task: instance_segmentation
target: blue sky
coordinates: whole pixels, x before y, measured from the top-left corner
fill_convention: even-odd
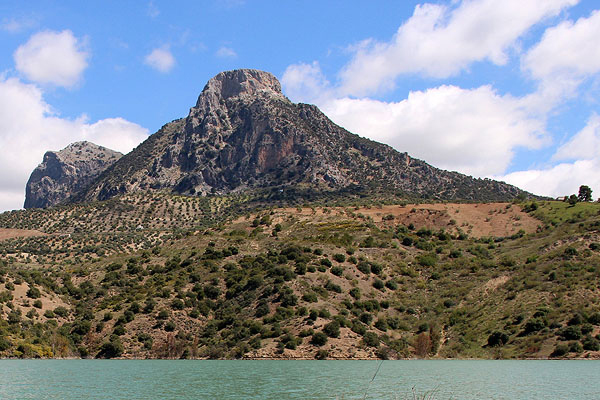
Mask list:
[[[381,141],[441,168],[459,171],[473,176],[498,178],[539,194],[557,196],[576,192],[581,183],[591,186],[596,196],[600,195],[600,43],[600,4],[592,0],[520,0],[376,1],[270,1],[264,0],[156,1],[46,1],[0,2],[0,211],[22,207],[26,179],[47,150],[59,150],[74,141],[88,140],[126,153],[170,120],[185,116],[208,79],[224,69],[255,68],[270,71],[281,80],[284,92],[291,100],[317,104],[335,122],[357,134]]]

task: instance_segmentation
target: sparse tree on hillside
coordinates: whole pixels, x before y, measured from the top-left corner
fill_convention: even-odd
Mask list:
[[[579,192],[578,197],[579,201],[585,202],[592,201],[592,190],[589,186],[585,185],[581,185],[579,189]]]
[[[575,205],[578,201],[578,197],[574,194],[572,194],[572,195],[568,197],[568,201],[570,205]]]

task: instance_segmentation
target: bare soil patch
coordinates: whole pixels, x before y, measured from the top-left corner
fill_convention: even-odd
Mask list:
[[[348,208],[344,209],[340,208],[304,208],[300,209],[288,208],[281,210],[285,213],[307,218],[329,215],[343,214],[347,216],[350,209],[355,217],[367,217],[380,226],[401,224],[408,225],[413,224],[416,229],[424,227],[438,230],[443,229],[450,232],[456,232],[461,231],[475,237],[492,236],[497,237],[510,236],[522,230],[528,233],[535,232],[541,221],[522,211],[519,206],[508,203],[477,203],[473,204],[451,203],[433,203],[435,204],[399,205],[385,205],[380,207]]]
[[[13,229],[4,228],[0,228],[0,241],[13,238],[26,237],[42,236],[46,236],[48,234],[35,230]]]

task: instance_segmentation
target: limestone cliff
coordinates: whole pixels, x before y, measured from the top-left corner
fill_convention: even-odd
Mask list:
[[[497,181],[476,179],[457,173],[438,169],[382,144],[354,135],[330,121],[316,106],[293,103],[282,94],[279,82],[271,73],[245,69],[219,73],[208,82],[187,117],[167,124],[134,150],[110,167],[84,191],[74,197],[73,201],[104,200],[119,194],[150,190],[165,190],[188,195],[223,194],[257,188],[294,187],[317,191],[359,190],[365,192],[377,187],[414,197],[456,200],[508,200],[521,193],[519,189]]]
[[[26,185],[26,196],[24,208],[44,208],[58,204],[84,188],[104,170],[122,157],[121,153],[84,141],[71,144],[64,149],[57,152],[49,150],[44,156],[43,161],[32,173]]]

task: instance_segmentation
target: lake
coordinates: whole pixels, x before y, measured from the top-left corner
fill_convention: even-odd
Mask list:
[[[600,361],[484,361],[462,360],[356,361],[243,361],[97,360],[0,360],[0,399],[13,399],[363,399],[366,395],[366,399],[413,399],[413,386],[420,399],[425,395],[434,400],[457,399],[598,399],[600,391]]]

